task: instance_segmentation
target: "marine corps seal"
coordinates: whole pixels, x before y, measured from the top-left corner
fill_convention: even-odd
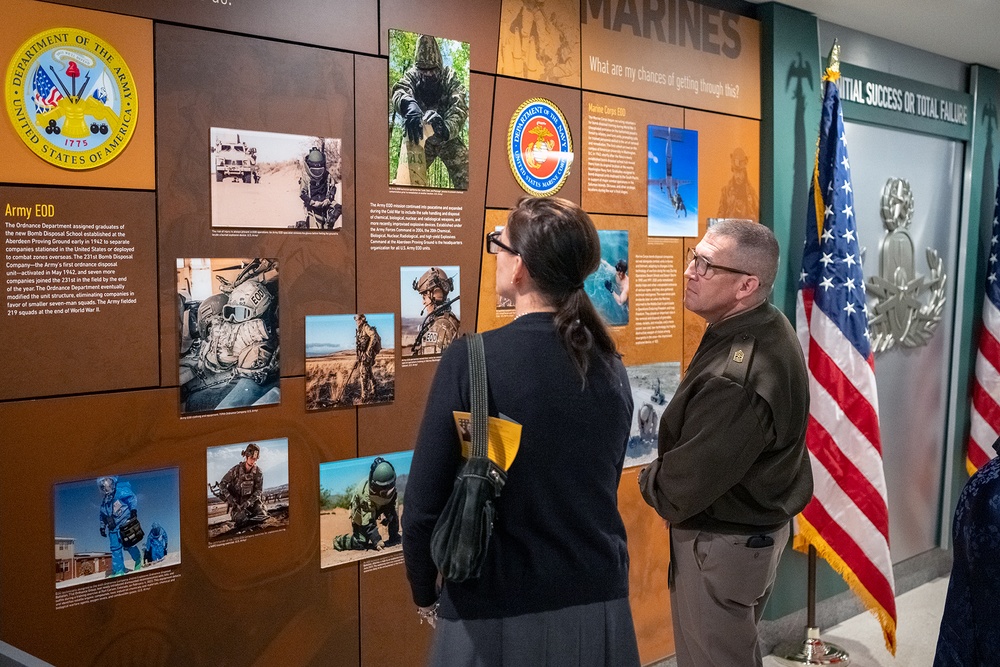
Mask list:
[[[532,98],[521,104],[512,117],[508,132],[507,148],[510,165],[515,178],[522,189],[535,196],[553,195],[561,188],[569,174],[569,169],[573,159],[572,142],[568,124],[557,106],[551,101],[541,98]]]
[[[137,117],[137,96],[134,80],[124,59],[105,39],[76,28],[58,27],[36,34],[23,43],[10,60],[6,73],[5,92],[7,111],[17,134],[32,151],[47,162],[65,169],[82,170],[100,167],[119,155],[134,135]]]

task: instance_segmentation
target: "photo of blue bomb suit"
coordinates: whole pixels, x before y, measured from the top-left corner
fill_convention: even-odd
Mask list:
[[[56,589],[104,581],[109,577],[143,573],[150,570],[180,565],[180,517],[179,472],[176,467],[134,472],[107,474],[57,484],[53,486],[54,514],[55,575]]]
[[[168,550],[168,536],[166,530],[157,522],[153,522],[146,539],[146,544],[143,550],[143,565],[161,562],[166,557]]]
[[[109,538],[110,544],[112,569],[109,576],[119,576],[126,573],[123,551],[127,551],[132,559],[132,569],[141,570],[142,562],[138,545],[144,534],[138,519],[137,506],[138,502],[129,482],[119,480],[117,476],[106,476],[98,479],[97,483],[102,499],[99,515],[99,530],[101,535]]]

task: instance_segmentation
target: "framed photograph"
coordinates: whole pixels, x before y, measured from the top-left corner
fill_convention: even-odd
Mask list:
[[[429,35],[389,29],[389,102],[390,106],[389,159],[390,168],[389,181],[391,185],[467,190],[469,182],[469,43]]]
[[[412,357],[440,355],[459,334],[461,313],[460,306],[460,283],[458,266],[415,266],[400,268],[400,339],[403,358]]]
[[[306,410],[387,403],[394,400],[395,384],[395,318],[393,313],[360,313],[341,315],[314,315],[306,317],[305,369],[306,375]]]
[[[321,569],[401,551],[402,546],[400,524],[405,502],[405,490],[413,454],[412,450],[320,464],[320,519]]]
[[[697,237],[698,233],[698,133],[694,130],[648,125],[648,184],[647,195],[649,236]]]
[[[278,311],[278,262],[272,258],[186,258],[177,260],[177,283],[180,348],[179,369],[180,407],[183,414],[271,405],[280,402],[280,373]]]
[[[111,473],[87,479],[56,484],[53,489],[54,504],[55,584],[57,590],[179,565],[181,561],[181,542],[179,496],[179,476],[177,467],[156,470],[124,473]]]
[[[318,137],[213,127],[210,132],[211,223],[213,227],[289,229],[336,231],[342,227],[341,156],[341,142],[339,138]]]
[[[601,248],[601,262],[597,270],[585,279],[584,287],[593,304],[609,326],[623,326],[629,323],[629,302],[630,292],[629,269],[629,245],[628,232],[624,230],[598,230]]]
[[[248,536],[281,530],[288,526],[289,510],[288,438],[274,438],[207,448],[207,469],[208,489],[207,499],[208,541],[210,546],[241,540]]]

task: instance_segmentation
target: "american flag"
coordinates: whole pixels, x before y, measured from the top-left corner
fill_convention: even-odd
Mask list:
[[[831,66],[824,75],[825,89],[816,160],[810,192],[797,316],[798,335],[806,358],[810,384],[810,416],[806,434],[814,479],[814,497],[797,519],[796,549],[804,550],[811,544],[880,620],[887,649],[895,656],[896,615],[892,566],[890,559],[886,486],[882,464],[876,384],[868,325],[868,311],[858,242],[850,167],[837,81],[839,77],[838,46],[834,47]]]
[[[971,425],[966,464],[970,475],[992,458],[992,445],[1000,434],[1000,348],[1000,263],[997,258],[1000,251],[1000,221],[1000,175],[998,175],[998,189],[995,204],[983,307],[982,324],[975,367],[975,375],[971,401]]]
[[[49,110],[54,107],[63,96],[46,72],[39,66],[35,72],[33,79],[33,97],[36,107],[36,113],[41,113]]]

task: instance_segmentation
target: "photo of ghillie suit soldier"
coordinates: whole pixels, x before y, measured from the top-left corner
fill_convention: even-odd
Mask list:
[[[102,497],[99,513],[99,531],[101,536],[109,539],[111,555],[111,569],[106,576],[113,577],[127,574],[124,558],[124,551],[128,552],[132,560],[134,571],[142,568],[142,560],[138,545],[144,536],[137,514],[137,498],[129,482],[119,480],[117,476],[107,476],[97,479],[97,485]]]
[[[143,550],[143,564],[153,564],[162,561],[166,556],[168,552],[168,536],[166,530],[157,522],[153,522],[150,531],[147,536],[145,546]]]
[[[367,479],[361,481],[353,492],[350,505],[352,533],[339,535],[334,538],[333,545],[336,551],[361,550],[373,550],[378,551],[400,544],[399,517],[397,506],[396,473],[394,466],[380,456],[373,460]],[[383,541],[379,528],[380,524],[387,528],[387,538]]]
[[[399,145],[398,166],[392,184],[431,187],[448,187],[461,190],[468,190],[468,149],[463,135],[467,134],[469,109],[467,83],[469,75],[467,61],[461,74],[445,64],[440,43],[434,36],[418,35],[412,65],[407,68],[391,88],[391,106],[394,122],[401,123],[402,135]],[[451,183],[429,179],[428,172],[438,158],[443,163]],[[390,41],[413,34],[399,31],[390,31]],[[461,43],[441,40],[461,46]],[[396,148],[390,145],[390,153]],[[390,59],[395,60],[391,52]]]
[[[303,171],[299,179],[299,195],[304,207],[305,218],[296,224],[296,228],[335,230],[342,227],[342,205],[336,201],[337,186],[328,168],[327,157],[323,147],[317,146],[311,148],[302,159]]]
[[[244,529],[266,521],[268,517],[263,498],[263,474],[257,464],[260,454],[259,445],[250,442],[241,453],[243,460],[228,471],[218,483],[209,484],[209,490],[218,498],[226,503],[228,510],[237,530]]]
[[[460,295],[448,296],[455,290],[454,279],[439,267],[431,267],[421,276],[413,281],[412,288],[423,298],[423,308],[420,314],[426,314],[411,348],[411,356],[420,356],[439,355],[459,334],[460,322],[452,310],[452,305],[459,300]]]
[[[222,271],[241,269],[233,281],[216,274],[221,291],[200,301],[187,301],[182,295],[179,304],[181,320],[181,355],[179,373],[182,413],[189,413],[277,403],[280,399],[278,384],[280,371],[277,302],[277,261],[272,259],[254,259],[248,263],[216,269]]]

